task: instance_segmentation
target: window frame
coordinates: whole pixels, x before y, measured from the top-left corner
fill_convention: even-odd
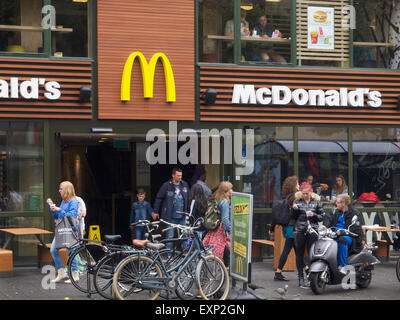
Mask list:
[[[92,0],[87,0],[88,10],[88,14],[87,18],[89,22],[88,25],[88,57],[73,57],[69,56],[63,57],[59,57],[52,55],[52,33],[51,29],[45,29],[42,31],[43,39],[43,53],[38,53],[26,52],[24,53],[0,52],[0,57],[17,58],[41,58],[53,60],[65,60],[74,61],[78,60],[85,61],[92,61],[94,57],[94,41],[93,43],[95,37],[94,33],[95,27],[95,13],[96,1]],[[52,5],[52,0],[43,0],[43,6]],[[43,19],[43,13],[41,17]]]

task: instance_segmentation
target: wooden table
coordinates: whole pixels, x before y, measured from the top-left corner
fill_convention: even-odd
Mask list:
[[[383,241],[379,242],[381,240],[377,241],[378,249],[378,257],[379,255],[379,248],[383,246],[386,250],[385,255],[387,259],[388,260],[390,256],[390,247],[393,243],[393,242],[389,236],[388,232],[396,232],[400,231],[400,229],[391,228],[382,226],[364,225],[363,224],[362,228],[364,235],[368,231],[377,232],[381,232],[384,239]]]
[[[43,246],[46,246],[46,244],[39,235],[51,234],[54,233],[47,230],[36,228],[2,228],[4,229],[0,229],[0,231],[6,232],[6,233],[10,234],[10,235],[3,246],[3,248],[7,248],[9,244],[14,238],[16,236],[31,235],[35,235],[36,237]]]
[[[241,36],[241,40],[243,41],[258,42],[279,43],[290,43],[292,39],[288,38],[267,38],[257,37],[245,36]],[[220,40],[233,41],[234,37],[233,36],[217,35],[207,35],[207,39]]]

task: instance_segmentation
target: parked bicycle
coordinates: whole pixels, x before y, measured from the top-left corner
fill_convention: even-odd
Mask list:
[[[182,299],[189,297],[193,297],[193,288],[196,288],[203,299],[226,299],[229,291],[229,277],[228,272],[223,262],[213,254],[210,249],[204,248],[196,230],[200,229],[202,222],[201,218],[195,222],[194,226],[184,226],[160,220],[171,228],[175,228],[179,230],[182,235],[186,235],[191,240],[187,251],[178,259],[172,264],[166,264],[159,250],[154,255],[144,254],[137,254],[127,257],[120,262],[114,271],[113,284],[113,289],[117,298],[121,300],[134,299],[156,299],[160,294],[162,290],[173,291]]]

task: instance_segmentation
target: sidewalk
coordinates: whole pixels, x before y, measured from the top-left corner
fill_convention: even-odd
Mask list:
[[[327,286],[325,294],[317,296],[309,289],[303,289],[298,287],[297,272],[284,272],[285,276],[291,281],[287,282],[273,281],[274,273],[272,259],[266,259],[262,262],[257,262],[252,264],[252,283],[262,287],[256,290],[257,294],[263,296],[269,300],[281,300],[282,298],[275,290],[279,288],[283,288],[286,283],[288,286],[288,292],[284,298],[288,300],[394,300],[400,300],[400,283],[397,279],[395,273],[396,257],[387,262],[377,265],[373,272],[372,281],[370,287],[366,289],[344,290],[340,285],[332,286]],[[78,290],[70,284],[61,283],[57,284],[55,289],[44,289],[41,283],[48,284],[48,278],[46,279],[46,273],[42,274],[41,269],[35,268],[28,268],[16,267],[12,277],[0,277],[0,300],[100,300],[104,300],[100,295],[96,294],[90,299],[83,293]],[[241,289],[244,285],[239,281],[236,289]]]

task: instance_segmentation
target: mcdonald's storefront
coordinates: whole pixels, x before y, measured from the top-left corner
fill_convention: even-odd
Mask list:
[[[63,15],[56,15],[58,28],[42,31],[42,37],[28,41],[24,31],[9,31],[8,46],[3,48],[0,38],[0,132],[1,144],[0,172],[1,182],[0,227],[38,227],[53,231],[53,223],[44,200],[49,197],[59,204],[58,183],[64,180],[73,181],[77,193],[85,200],[88,211],[86,225],[99,225],[101,234],[122,233],[126,240],[131,236],[127,227],[131,202],[136,200],[136,189],[142,186],[147,192],[147,200],[152,203],[160,185],[169,179],[173,166],[182,166],[184,179],[190,183],[198,164],[206,167],[208,187],[215,187],[220,180],[231,180],[236,191],[254,194],[253,238],[267,238],[272,202],[280,197],[283,178],[295,174],[302,179],[311,174],[315,181],[329,186],[320,192],[325,204],[329,209],[337,176],[343,176],[348,192],[357,200],[362,193],[374,192],[380,199],[379,203],[360,201],[356,205],[363,212],[365,224],[399,225],[398,211],[400,204],[399,166],[400,112],[397,105],[400,88],[398,71],[386,67],[364,68],[357,66],[351,54],[333,64],[326,58],[324,63],[306,64],[313,59],[299,62],[294,35],[273,48],[287,61],[279,63],[247,60],[240,37],[225,38],[223,25],[233,17],[234,33],[240,32],[240,1],[197,1],[177,0],[172,4],[161,0],[125,2],[120,0],[88,1],[84,3],[65,4],[58,10],[71,18],[63,21]],[[201,161],[200,143],[197,162],[181,163],[176,157],[188,138],[176,139],[186,128],[198,133],[203,129],[241,129],[243,136],[242,156],[246,157],[246,134],[254,131],[254,172],[243,176],[235,174],[239,163],[224,161],[225,156],[215,163]],[[256,23],[256,16],[266,12],[268,19],[281,23],[281,33],[296,31],[294,10],[279,10],[277,3],[267,2],[264,7],[257,3],[247,14],[251,29]],[[150,130],[166,142],[167,162],[149,165],[145,152],[154,140],[145,139]],[[36,248],[30,239],[16,238],[11,244],[16,262],[36,263]],[[294,8],[298,0],[281,0],[280,6]],[[73,25],[67,25],[74,15],[88,19]],[[207,100],[206,89],[215,89],[216,99]],[[0,233],[0,247],[6,241],[5,235]],[[221,151],[228,142],[221,138]],[[17,40],[21,42],[18,48],[12,46]],[[0,20],[0,26],[12,23]]]

